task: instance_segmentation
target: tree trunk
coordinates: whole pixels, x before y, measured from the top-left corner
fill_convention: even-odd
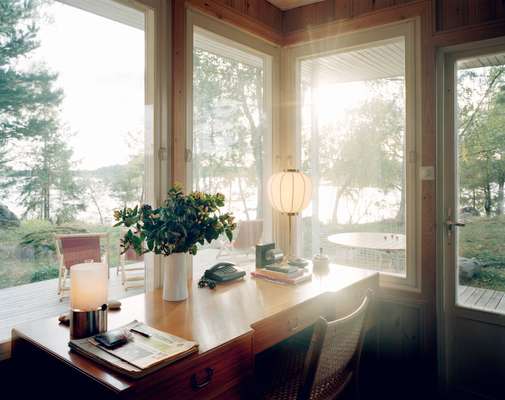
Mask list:
[[[505,177],[500,177],[500,179],[498,183],[498,187],[497,208],[497,215],[503,215],[504,205],[504,195]]]
[[[256,100],[257,106],[260,111],[260,119],[259,126],[255,125],[253,116],[247,104],[246,97],[244,92],[245,88],[243,85],[241,88],[241,93],[242,109],[248,122],[251,135],[251,142],[255,166],[255,170],[257,178],[257,211],[256,218],[259,219],[263,218],[263,183],[264,179],[263,162],[263,142],[262,138],[263,126],[263,119],[261,111],[263,108],[263,96],[261,96],[259,87],[262,83],[261,74],[258,70],[256,76],[256,88],[257,86]]]
[[[49,221],[50,219],[50,187],[51,189],[50,175],[47,157],[47,137],[44,140],[44,147],[43,154],[44,160],[43,162],[44,166],[43,166],[46,176],[45,182],[42,183],[43,187],[42,186],[43,198],[42,200],[43,204],[43,219]]]
[[[340,188],[336,191],[332,215],[332,222],[333,224],[337,224],[339,223],[338,218],[338,211],[339,203],[341,198],[347,190],[349,185],[351,181],[351,177],[349,176]]]
[[[93,193],[93,189],[89,191],[91,199],[97,209],[97,213],[98,212],[101,225],[104,225],[104,222],[102,213],[100,208],[99,203]]]
[[[401,191],[400,206],[395,219],[398,223],[403,224],[405,220],[405,211],[406,209],[405,204],[406,200],[405,191],[405,160],[402,164],[401,172],[402,174],[401,178],[400,191]]]
[[[246,217],[246,220],[250,220],[249,212],[248,211],[247,200],[244,194],[243,190],[241,177],[238,177],[238,183],[240,196],[242,201]]]
[[[487,217],[491,216],[492,205],[491,190],[491,186],[489,182],[485,185],[484,189],[485,195],[485,200],[484,207],[486,214]]]

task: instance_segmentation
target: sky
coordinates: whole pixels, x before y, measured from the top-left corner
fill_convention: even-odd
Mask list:
[[[41,45],[30,57],[31,61],[44,62],[51,71],[59,73],[57,85],[64,90],[65,97],[62,106],[62,120],[74,135],[70,139],[78,169],[95,169],[102,166],[127,163],[130,152],[125,138],[129,131],[143,130],[144,120],[144,32],[128,26],[58,2],[55,2],[46,7],[46,19],[40,26],[39,37]]]

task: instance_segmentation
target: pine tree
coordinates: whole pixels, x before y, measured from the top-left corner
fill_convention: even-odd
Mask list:
[[[50,220],[59,224],[73,220],[77,212],[85,209],[82,200],[82,186],[78,184],[76,175],[72,168],[71,158],[73,151],[68,145],[58,126],[54,125],[40,134],[40,139],[33,143],[25,158],[25,169],[16,173],[16,181],[20,191],[20,200],[25,209],[24,216],[32,215],[40,219]]]
[[[84,207],[80,199],[81,191],[71,164],[72,151],[67,144],[58,118],[60,105],[63,97],[63,91],[55,87],[57,74],[49,72],[44,66],[36,65],[29,68],[20,67],[23,63],[39,45],[37,38],[38,28],[36,24],[43,0],[0,0],[0,178],[0,185],[2,189],[15,185],[19,190],[21,203],[25,208],[25,216],[32,215],[58,223],[73,219],[75,213]],[[19,169],[21,163],[23,168]]]
[[[24,139],[37,136],[48,124],[46,115],[48,110],[52,110],[60,104],[62,99],[62,91],[53,87],[57,76],[43,68],[39,68],[29,71],[24,71],[18,67],[19,61],[25,58],[40,45],[37,40],[37,27],[35,23],[40,2],[35,0],[0,0],[0,151],[10,139]]]

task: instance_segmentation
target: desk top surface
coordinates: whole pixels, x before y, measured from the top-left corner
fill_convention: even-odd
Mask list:
[[[341,266],[331,265],[329,271],[322,273],[314,273],[311,281],[295,286],[285,286],[258,279],[252,278],[249,274],[242,280],[220,285],[214,290],[197,288],[197,281],[192,282],[188,300],[180,302],[167,302],[162,300],[161,289],[135,296],[122,300],[122,311],[109,311],[109,329],[113,329],[136,319],[158,329],[199,343],[199,354],[207,352],[250,332],[254,324],[281,312],[327,292],[336,292],[371,277],[376,276],[376,272]],[[69,328],[58,324],[57,318],[50,318],[25,324],[13,329],[13,338],[22,337],[47,352],[107,385],[119,391],[127,389],[132,383],[131,379],[110,371],[83,357],[70,351],[68,346],[69,336]]]

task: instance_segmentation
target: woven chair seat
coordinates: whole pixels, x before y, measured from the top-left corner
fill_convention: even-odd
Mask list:
[[[303,376],[304,364],[310,343],[310,336],[308,340],[300,338],[289,340],[278,346],[278,348],[269,358],[269,373],[260,374],[261,386],[260,393],[258,397],[265,400],[296,400],[301,386],[303,382]],[[310,400],[325,400],[334,399],[340,390],[351,377],[353,373],[350,372],[331,377],[315,386],[311,394]]]

